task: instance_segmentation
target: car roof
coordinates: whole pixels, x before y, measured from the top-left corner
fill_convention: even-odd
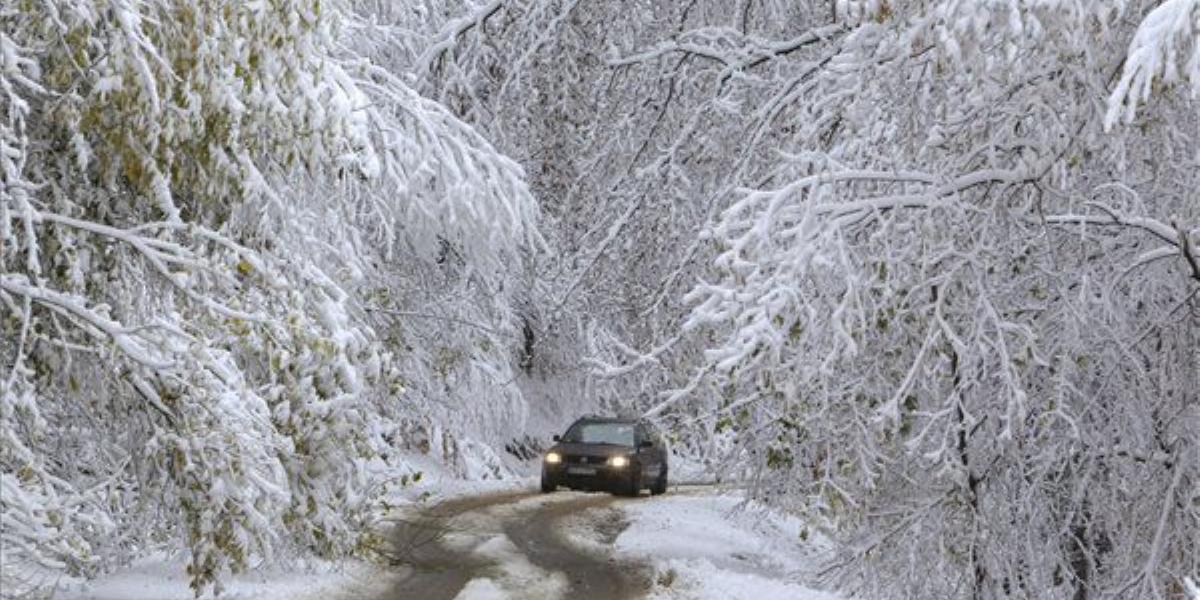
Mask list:
[[[609,423],[632,424],[638,423],[641,419],[630,417],[613,417],[589,415],[578,418],[574,423]]]

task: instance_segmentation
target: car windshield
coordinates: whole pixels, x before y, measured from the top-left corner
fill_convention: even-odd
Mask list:
[[[634,425],[630,423],[602,422],[581,422],[574,425],[568,430],[563,439],[564,441],[574,443],[597,443],[630,446],[634,446]]]

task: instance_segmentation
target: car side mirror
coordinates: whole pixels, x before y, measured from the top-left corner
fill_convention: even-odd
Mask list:
[[[639,448],[651,448],[654,446],[653,441],[649,440],[644,440],[639,444]]]
[[[557,442],[561,441],[561,436],[556,434],[552,436],[552,441]]]

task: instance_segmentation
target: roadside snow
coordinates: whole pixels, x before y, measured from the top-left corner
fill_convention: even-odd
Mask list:
[[[385,511],[414,504],[435,502],[463,497],[533,488],[536,484],[536,478],[528,475],[499,478],[466,478],[441,463],[434,457],[417,453],[407,452],[393,455],[390,463],[376,460],[366,466],[373,479],[386,483],[387,487],[384,495]],[[476,464],[469,469],[480,468]]]
[[[256,571],[232,577],[220,597],[225,600],[312,600],[330,598],[354,598],[375,596],[385,590],[392,574],[367,563],[352,562],[340,567],[325,562],[311,562],[301,569],[281,569]],[[61,580],[53,598],[60,600],[195,600],[182,561],[159,554],[138,561],[128,568],[91,581],[75,580]]]
[[[393,571],[361,561],[352,561],[342,564],[310,560],[296,566],[259,569],[229,578],[220,599],[225,600],[281,600],[354,599],[380,597],[398,575]],[[385,519],[399,509],[430,504],[453,498],[532,488],[535,483],[532,478],[464,480],[428,456],[406,454],[395,457],[395,466],[376,461],[367,466],[377,480],[392,482],[379,513]],[[136,561],[128,567],[92,580],[65,578],[59,581],[54,596],[55,600],[194,600],[183,560],[158,553]],[[463,597],[484,599],[493,597],[480,590],[477,595]],[[484,590],[487,584],[480,583],[472,589]],[[406,484],[400,484],[402,475]]]
[[[612,549],[616,557],[649,562],[657,570],[650,599],[719,600],[841,600],[837,595],[809,588],[798,582],[810,571],[821,550],[818,544],[804,541],[811,538],[804,523],[800,520],[757,508],[753,505],[741,506],[742,497],[730,493],[689,492],[670,494],[652,499],[643,498],[620,503],[630,522],[628,528],[617,537]]]
[[[654,600],[676,599],[684,600],[841,600],[839,596],[805,587],[801,585],[772,579],[763,576],[715,568],[705,559],[667,560],[656,581],[654,591],[647,597]]]

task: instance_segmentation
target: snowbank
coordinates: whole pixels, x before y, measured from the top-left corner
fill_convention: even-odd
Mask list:
[[[357,561],[339,565],[311,561],[299,568],[259,570],[230,578],[225,591],[220,597],[224,600],[307,600],[342,598],[348,599],[375,596],[386,590],[392,575],[377,566]],[[169,558],[160,554],[135,562],[130,568],[90,581],[76,580],[62,580],[53,598],[64,600],[195,600],[182,560]]]
[[[841,600],[836,594],[811,589],[801,584],[822,551],[821,544],[815,543],[803,521],[763,510],[752,505],[742,506],[742,497],[729,493],[685,492],[672,494],[649,501],[645,498],[624,502],[620,506],[629,517],[629,527],[616,538],[612,550],[617,557],[648,562],[656,568],[654,588],[650,596],[654,599],[721,600]]]
[[[397,574],[383,567],[361,561],[338,563],[309,560],[290,566],[259,569],[230,578],[221,596],[222,600],[279,600],[356,599],[382,596]],[[531,478],[478,480],[465,480],[432,458],[417,454],[405,454],[394,461],[397,466],[375,462],[368,466],[374,480],[388,483],[389,487],[378,515],[384,519],[398,509],[460,497],[531,488],[536,484]],[[92,580],[65,578],[59,581],[55,598],[65,600],[194,600],[183,560],[158,553],[134,562],[128,567]],[[477,587],[486,588],[488,582],[481,582]]]

